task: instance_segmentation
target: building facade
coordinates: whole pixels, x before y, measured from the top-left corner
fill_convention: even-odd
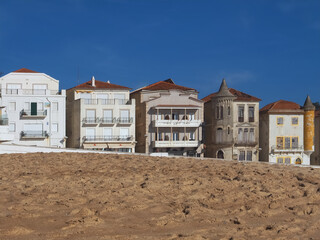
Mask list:
[[[298,164],[310,165],[310,156],[314,150],[314,115],[315,109],[311,102],[310,98],[308,96],[303,107],[293,102],[281,100],[267,105],[260,110],[260,146],[261,150],[260,157],[260,161],[272,162],[273,163]]]
[[[4,142],[9,142],[13,140],[13,134],[9,132],[9,124],[7,111],[6,106],[2,105],[1,101],[3,100],[0,97],[0,144]]]
[[[228,88],[225,80],[223,78],[219,91],[215,93],[213,93],[202,99],[204,102],[205,138],[205,156],[208,157],[232,160],[247,161],[258,161],[259,157],[259,146],[258,142],[259,138],[259,105],[260,99],[234,89]]]
[[[198,92],[194,89],[177,85],[170,79],[164,81],[160,81],[134,91],[130,94],[130,98],[136,101],[136,112],[137,120],[136,125],[137,141],[136,152],[145,153],[153,155],[172,155],[195,156],[203,156],[202,134],[203,112],[203,102],[198,99]]]
[[[15,144],[41,146],[57,147],[64,148],[66,136],[65,129],[65,101],[66,97],[65,90],[59,91],[59,81],[44,73],[37,72],[23,68],[5,75],[0,78],[1,90],[1,95],[0,99],[2,108],[2,114],[6,115],[9,134],[13,137],[11,142]]]
[[[130,88],[113,84],[96,80],[93,78],[89,81],[67,90],[67,142],[67,147],[74,148],[78,148],[102,150],[121,152],[135,152],[135,100],[129,100],[129,92]]]
[[[315,129],[315,133],[314,144],[315,148],[314,149],[314,153],[311,154],[311,165],[320,165],[320,110],[317,110],[315,113],[314,125]]]

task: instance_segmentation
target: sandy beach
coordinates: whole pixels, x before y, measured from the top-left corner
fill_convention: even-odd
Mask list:
[[[204,160],[181,158],[167,158],[125,155],[90,154],[70,153],[35,153],[33,154],[20,154],[0,155],[0,239],[34,239],[154,239],[320,239],[320,169],[258,163],[240,163],[232,161]]]

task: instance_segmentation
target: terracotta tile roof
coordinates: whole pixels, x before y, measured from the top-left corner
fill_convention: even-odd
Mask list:
[[[258,98],[242,92],[232,88],[229,88],[229,92],[235,96],[236,97],[235,101],[242,101],[257,102],[262,100]],[[207,96],[202,99],[205,102],[209,102],[213,96],[215,96],[218,92],[214,93],[213,93]]]
[[[157,90],[166,90],[175,89],[187,91],[190,90],[196,91],[195,89],[182,86],[178,85],[175,84],[172,80],[173,79],[167,79],[169,80],[160,81],[147,86],[141,88],[136,90],[136,91],[145,90],[152,90],[150,91]]]
[[[108,83],[110,82],[105,82],[97,80],[95,80],[95,87],[92,86],[92,80],[89,81],[84,83],[83,83],[72,88],[77,89],[119,89],[130,90],[130,88],[114,84]]]
[[[260,112],[267,112],[275,110],[275,111],[288,110],[292,110],[296,111],[297,110],[301,110],[301,106],[299,104],[289,101],[283,100],[279,100],[279,101],[271,103],[260,109]]]
[[[32,70],[30,70],[26,68],[22,68],[13,72],[24,73],[40,73]]]

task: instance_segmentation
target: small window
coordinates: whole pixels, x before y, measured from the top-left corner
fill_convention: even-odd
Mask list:
[[[9,102],[9,109],[7,110],[14,111],[16,110],[16,102]]]
[[[53,122],[51,131],[56,133],[57,131],[58,133],[58,123],[54,123]]]
[[[230,117],[231,113],[231,109],[229,105],[228,107],[228,114]]]
[[[220,106],[220,119],[223,119],[223,106]]]
[[[230,127],[227,128],[227,133],[230,134]]]
[[[245,160],[249,161],[252,161],[252,151],[247,151],[247,159]]]
[[[15,123],[9,123],[9,132],[15,132]]]
[[[52,102],[52,110],[54,111],[58,111],[58,102]]]
[[[223,132],[222,128],[218,128],[216,134],[216,141],[217,143],[221,143],[222,142],[222,138]]]
[[[216,108],[216,119],[219,119],[220,113],[219,109],[220,110],[219,106],[218,105]]]
[[[290,164],[291,162],[291,158],[289,157],[285,157],[285,164]]]
[[[245,151],[240,151],[239,160],[240,161],[244,161],[245,159]]]
[[[298,125],[298,117],[293,117],[291,118],[292,124],[293,125]]]
[[[283,117],[277,117],[277,125],[283,125]]]
[[[292,137],[292,149],[298,149],[298,137]]]
[[[280,164],[284,163],[284,158],[282,157],[278,157],[277,159],[277,163],[282,163]]]

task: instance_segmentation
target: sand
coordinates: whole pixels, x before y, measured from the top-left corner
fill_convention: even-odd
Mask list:
[[[232,161],[204,160],[181,158],[167,158],[125,155],[119,155],[64,153],[21,154],[0,155],[0,239],[119,239],[320,239],[320,169],[258,163],[240,163]]]

